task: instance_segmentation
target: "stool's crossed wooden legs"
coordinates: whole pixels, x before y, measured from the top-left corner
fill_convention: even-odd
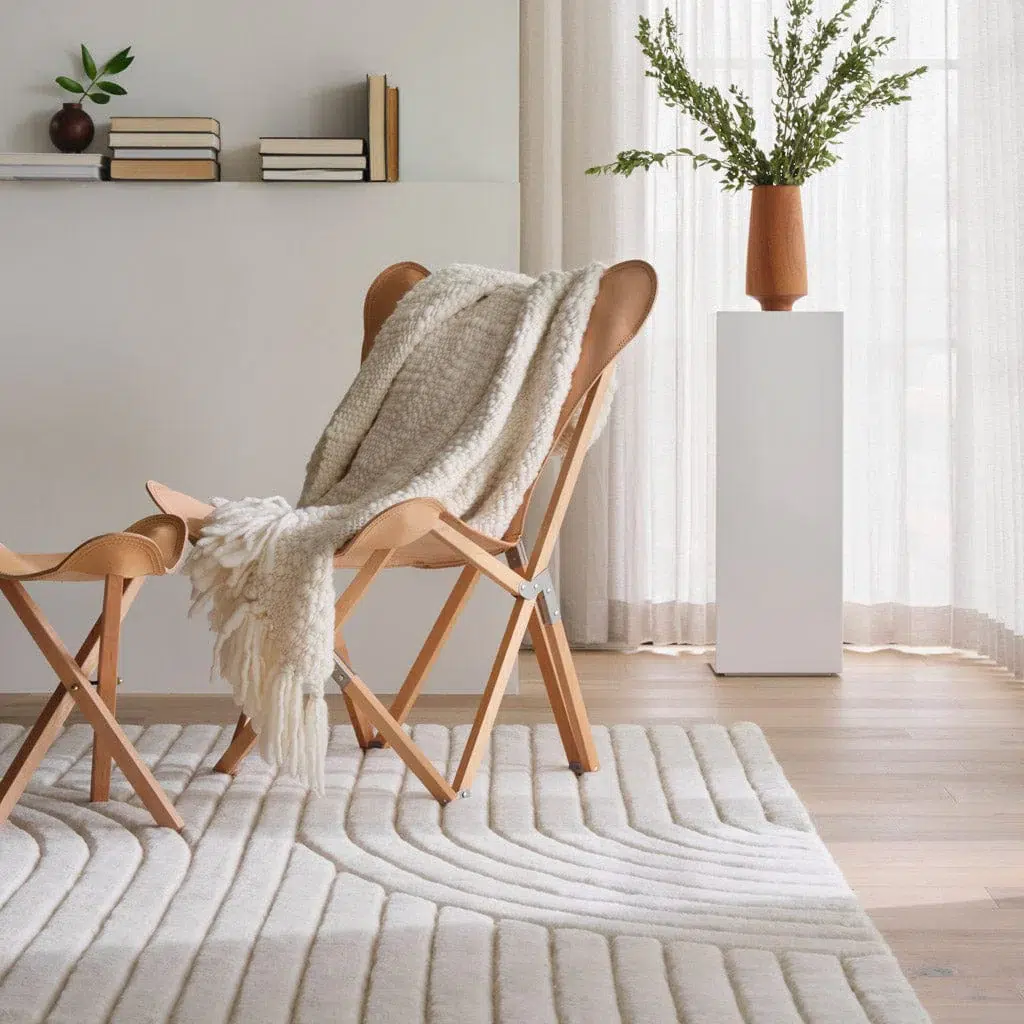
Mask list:
[[[110,757],[115,760],[158,824],[180,830],[184,823],[124,733],[111,710],[117,679],[117,659],[120,624],[144,580],[106,576],[103,611],[75,659],[71,656],[21,582],[0,580],[0,588],[60,681],[44,709],[0,783],[0,823],[6,819],[76,703],[95,733],[91,798],[100,801],[109,797]],[[87,675],[98,661],[100,668],[99,694],[95,691]]]

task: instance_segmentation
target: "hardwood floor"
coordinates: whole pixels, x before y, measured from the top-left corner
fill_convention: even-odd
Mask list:
[[[1021,1024],[1024,1020],[1024,685],[983,662],[955,656],[923,657],[896,653],[848,654],[842,679],[722,679],[714,677],[701,656],[577,652],[577,662],[593,721],[603,723],[668,719],[729,722],[748,719],[761,724],[790,779],[813,814],[822,836],[890,944],[937,1024]],[[149,697],[122,693],[118,712],[124,721],[233,721],[235,712],[227,698]],[[499,720],[521,722],[547,721],[550,717],[534,659],[522,656],[522,694],[507,699]],[[470,720],[473,698],[427,695],[415,717],[450,724]],[[42,702],[38,696],[0,697],[0,719],[30,721]],[[333,701],[332,719],[344,720],[340,696]]]

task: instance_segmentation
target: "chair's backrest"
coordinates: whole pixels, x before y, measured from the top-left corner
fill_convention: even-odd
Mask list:
[[[569,393],[563,405],[556,431],[555,445],[559,441],[586,397],[627,344],[636,336],[650,312],[657,293],[657,276],[652,266],[641,259],[617,263],[605,271],[583,340],[580,358],[573,376]],[[387,268],[377,277],[368,290],[364,305],[364,336],[361,359],[366,359],[382,326],[403,296],[416,284],[430,274],[426,268],[414,262],[402,262]],[[521,534],[533,489],[531,485],[505,536],[505,540],[517,540]]]

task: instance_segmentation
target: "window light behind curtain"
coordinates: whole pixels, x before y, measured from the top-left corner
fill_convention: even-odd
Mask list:
[[[967,645],[1018,660],[1024,623],[1024,551],[1019,406],[1021,391],[1021,241],[1015,163],[1001,163],[1000,150],[1020,149],[1022,32],[1017,0],[992,0],[965,14],[953,0],[893,0],[878,27],[898,38],[890,68],[929,64],[932,72],[915,84],[912,104],[872,116],[846,138],[842,163],[804,187],[811,295],[798,308],[846,311],[845,569],[847,642]],[[721,193],[714,173],[678,163],[628,180],[586,178],[583,170],[627,147],[663,149],[700,144],[695,128],[659,102],[634,38],[639,13],[657,18],[665,4],[603,0],[523,0],[522,153],[524,270],[642,256],[654,263],[661,279],[660,298],[642,340],[625,355],[612,422],[592,452],[563,534],[560,556],[563,601],[572,638],[582,644],[707,643],[714,638],[714,312],[756,306],[743,293],[748,196]],[[784,13],[783,0],[671,2],[692,67],[721,86],[737,81],[753,96],[755,109],[768,112],[771,82],[765,39],[771,16]],[[957,235],[975,263],[957,276]],[[968,149],[970,181],[957,182],[958,153]],[[961,47],[976,65],[961,69]]]

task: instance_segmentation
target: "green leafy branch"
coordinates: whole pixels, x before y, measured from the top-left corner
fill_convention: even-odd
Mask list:
[[[788,22],[784,32],[777,17],[768,33],[768,49],[777,86],[771,106],[777,131],[773,148],[766,154],[757,140],[757,120],[748,96],[735,84],[725,92],[694,79],[683,53],[676,24],[668,9],[655,28],[647,17],[640,17],[637,39],[649,65],[646,76],[656,81],[659,98],[699,124],[701,141],[717,146],[718,153],[697,152],[685,146],[665,153],[631,149],[620,152],[613,163],[589,168],[587,174],[613,173],[625,176],[663,164],[671,157],[688,157],[695,167],[707,166],[721,175],[722,188],[730,192],[757,185],[803,185],[812,175],[837,163],[840,138],[871,111],[909,102],[911,81],[927,72],[927,67],[877,78],[876,67],[894,44],[896,37],[872,34],[874,23],[887,0],[874,0],[864,23],[850,35],[851,21],[859,0],[844,0],[832,18],[811,20],[815,0],[788,0]],[[827,74],[821,75],[830,53],[849,33],[848,49],[837,51]]]
[[[88,82],[87,86],[67,76],[59,76],[54,80],[61,88],[73,94],[80,96],[82,101],[89,100],[101,105],[107,104],[112,96],[124,96],[128,92],[117,82],[109,80],[110,76],[119,74],[127,69],[133,62],[135,58],[130,52],[131,46],[119,51],[99,68],[84,42],[81,46],[81,58],[84,74]]]

